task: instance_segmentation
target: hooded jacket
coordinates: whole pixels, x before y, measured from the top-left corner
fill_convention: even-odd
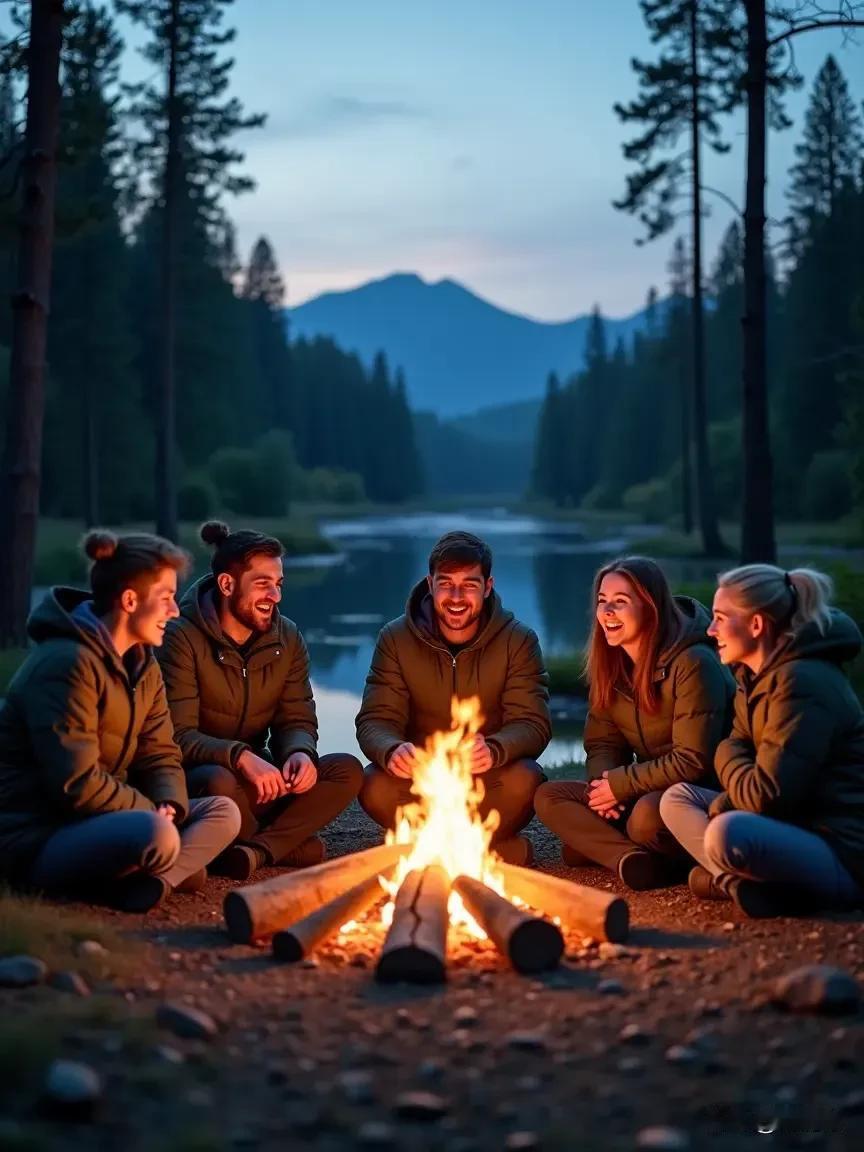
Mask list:
[[[161,673],[149,647],[131,651],[125,663],[114,649],[110,635],[95,615],[83,609],[90,593],[68,588],[51,590],[28,620],[28,633],[36,646],[13,678],[0,713],[0,874],[22,880],[47,840],[64,825],[89,817],[126,810],[153,810],[163,803],[173,804],[181,821],[188,815],[188,798],[179,750],[174,740]]]
[[[214,599],[216,580],[211,574],[192,585],[180,601],[180,617],[170,622],[159,655],[176,736],[186,768],[202,764],[218,764],[234,770],[240,753],[247,748],[281,765],[295,751],[304,751],[317,763],[317,720],[309,677],[309,656],[304,642],[294,622],[277,614],[269,630],[256,639],[244,656],[222,631]]]
[[[685,622],[677,638],[658,656],[653,679],[659,686],[659,711],[650,715],[641,710],[630,685],[618,683],[608,708],[589,710],[584,735],[588,779],[596,779],[608,770],[608,783],[618,802],[627,803],[681,781],[711,785],[715,780],[713,774],[714,753],[720,740],[729,732],[735,685],[732,675],[722,666],[706,631],[710,618],[705,608],[692,598],[679,596],[674,598]]]
[[[813,622],[780,642],[757,675],[742,665],[736,671],[738,683],[732,732],[717,748],[715,766],[725,793],[712,806],[712,814],[737,808],[808,828],[824,837],[859,883],[864,884],[864,709],[841,666],[856,657],[862,646],[862,636],[853,620],[835,608],[824,635]]]
[[[496,766],[524,758],[537,758],[549,742],[551,730],[548,696],[548,679],[536,634],[504,609],[494,588],[485,602],[480,630],[474,640],[454,654],[440,636],[426,579],[413,588],[404,615],[384,626],[378,637],[356,722],[357,740],[367,758],[383,769],[392,753],[403,741],[422,746],[432,733],[451,729],[451,697],[479,697],[483,723],[480,730],[493,750]]]

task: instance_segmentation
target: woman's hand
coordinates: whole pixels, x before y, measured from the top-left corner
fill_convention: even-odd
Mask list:
[[[602,777],[588,782],[587,799],[588,806],[597,814],[609,819],[617,818],[623,811],[623,806],[617,800],[608,782],[608,772],[604,772]]]

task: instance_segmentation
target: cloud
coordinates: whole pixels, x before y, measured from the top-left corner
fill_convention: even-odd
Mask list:
[[[309,104],[295,115],[284,119],[276,118],[271,127],[278,135],[299,138],[329,136],[359,131],[385,123],[397,121],[416,121],[429,118],[427,110],[408,101],[396,99],[373,99],[349,95],[330,95]]]

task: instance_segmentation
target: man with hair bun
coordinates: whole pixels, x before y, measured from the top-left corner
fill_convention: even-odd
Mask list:
[[[167,622],[179,613],[175,599],[178,575],[187,571],[189,556],[165,539],[142,534],[120,536],[93,530],[82,541],[89,560],[92,594],[72,588],[53,588],[28,619],[28,632],[35,646],[12,680],[0,714],[0,878],[48,893],[108,903],[125,911],[147,912],[174,889],[198,890],[206,878],[205,866],[235,838],[241,821],[237,807],[226,797],[189,800],[178,748],[174,740],[162,677],[151,650],[162,643]]]
[[[346,808],[357,794],[362,781],[362,765],[350,754],[317,755],[317,721],[309,677],[309,654],[296,624],[278,613],[283,587],[282,545],[277,539],[248,529],[231,532],[225,524],[214,520],[201,526],[201,539],[213,549],[210,574],[191,586],[180,603],[180,617],[171,624],[160,656],[169,704],[192,796],[231,796],[243,816],[238,839],[214,864],[210,870],[244,882],[261,866],[304,867],[323,861],[325,843],[315,834]]]
[[[472,771],[483,780],[484,796],[479,809],[482,816],[494,809],[500,817],[490,845],[508,863],[529,864],[533,855],[530,840],[518,834],[532,819],[534,793],[545,778],[536,762],[551,737],[548,682],[537,636],[505,609],[493,588],[491,551],[486,543],[466,532],[450,532],[437,541],[429,557],[429,573],[410,593],[405,615],[385,625],[378,638],[356,723],[358,743],[370,760],[359,802],[381,827],[393,827],[397,809],[417,800],[412,791],[415,752],[435,732],[451,728],[451,697],[479,697],[483,723],[472,747]]]

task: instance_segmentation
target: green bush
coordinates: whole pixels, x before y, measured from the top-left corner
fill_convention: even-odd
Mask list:
[[[677,511],[672,502],[667,478],[656,478],[626,489],[622,497],[622,505],[624,509],[635,516],[648,522],[660,523],[664,522]]]
[[[208,472],[221,506],[228,510],[242,515],[282,517],[288,515],[292,493],[299,469],[291,435],[281,430],[272,430],[249,448],[229,447],[220,449],[209,459]]]
[[[547,657],[545,662],[550,681],[550,692],[555,695],[587,697],[587,685],[583,677],[584,656],[581,651]]]
[[[828,519],[835,520],[849,513],[853,507],[853,490],[851,477],[852,463],[849,453],[836,449],[815,454],[805,474],[803,485],[802,508],[805,517],[812,520]]]
[[[361,504],[366,498],[363,480],[360,474],[339,469],[315,468],[310,470],[301,472],[297,479],[299,493],[304,500],[312,502],[343,504]]]
[[[181,520],[202,521],[209,519],[214,515],[218,504],[218,494],[210,477],[205,474],[193,473],[186,478],[180,487],[178,493],[178,515]]]

